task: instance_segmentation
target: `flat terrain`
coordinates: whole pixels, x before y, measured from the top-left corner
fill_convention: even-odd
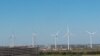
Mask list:
[[[100,55],[39,55],[42,56],[100,56]]]
[[[81,55],[84,56],[100,56],[100,55]]]

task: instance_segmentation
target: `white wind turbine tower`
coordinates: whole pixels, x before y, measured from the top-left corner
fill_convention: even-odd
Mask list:
[[[90,39],[90,48],[94,47],[93,46],[93,35],[97,32],[88,32],[87,30],[88,35],[89,33]]]
[[[58,32],[54,35],[52,36],[56,37],[54,39],[55,44],[54,45],[54,50],[57,50],[57,44]]]
[[[67,33],[65,35],[67,38],[67,49],[70,50],[70,34],[68,24],[67,26]]]
[[[35,47],[35,40],[36,34],[34,33],[32,33],[32,47]]]
[[[13,33],[10,37],[10,47],[14,47],[15,45],[15,35]]]

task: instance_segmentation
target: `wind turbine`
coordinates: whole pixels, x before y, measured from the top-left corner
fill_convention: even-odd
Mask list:
[[[32,47],[35,47],[35,40],[36,34],[34,33],[32,33]]]
[[[93,48],[93,35],[97,32],[88,32],[87,30],[88,35],[89,33],[90,39],[90,48]]]
[[[54,35],[53,34],[54,38],[55,36],[54,41],[55,42],[54,47],[55,49],[53,50],[57,50],[57,40],[59,32],[58,32]]]
[[[10,47],[14,47],[15,45],[15,35],[13,33],[10,37]]]
[[[67,49],[70,50],[70,34],[68,24],[67,27],[67,33],[64,35],[67,36]]]

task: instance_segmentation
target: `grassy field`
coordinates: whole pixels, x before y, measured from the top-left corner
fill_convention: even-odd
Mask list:
[[[100,56],[100,55],[39,55],[42,56]]]
[[[92,50],[94,51],[88,50],[82,51],[76,50],[74,51],[61,51],[63,52],[59,51],[54,51],[44,52],[40,52],[40,56],[100,56],[100,51],[96,51]]]
[[[81,55],[84,56],[100,56],[100,55]]]

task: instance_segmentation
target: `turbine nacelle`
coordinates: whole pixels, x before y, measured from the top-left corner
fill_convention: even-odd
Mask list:
[[[51,35],[51,36],[58,37],[59,33],[58,31],[56,34]]]
[[[88,34],[94,35],[96,32],[91,32],[87,31]]]
[[[91,32],[87,31],[87,33],[91,36],[92,36],[97,32]]]

